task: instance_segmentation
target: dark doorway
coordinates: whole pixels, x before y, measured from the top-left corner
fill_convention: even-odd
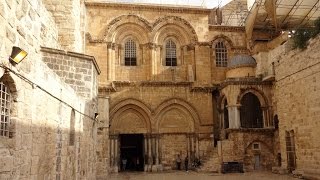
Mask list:
[[[121,134],[120,137],[120,148],[121,167],[121,171],[143,171],[144,169],[143,145],[143,143],[144,138],[143,134]]]
[[[252,93],[249,92],[242,97],[241,102],[240,115],[241,127],[244,128],[263,128],[263,117],[260,102],[258,98]]]

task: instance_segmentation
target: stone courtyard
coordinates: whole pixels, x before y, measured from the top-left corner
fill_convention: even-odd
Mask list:
[[[279,175],[266,172],[255,172],[240,174],[224,174],[202,173],[198,173],[193,171],[185,172],[178,172],[174,171],[176,172],[156,173],[128,173],[110,174],[107,179],[110,180],[195,180],[193,179],[202,180],[297,180],[297,178],[291,177],[293,176],[283,175]],[[104,180],[103,178],[99,179],[98,177],[98,180]]]
[[[295,177],[320,179],[320,71],[320,0],[231,0],[208,7],[215,0],[202,0],[195,4],[178,4],[186,1],[176,0],[174,4],[153,4],[143,0],[0,0],[0,180],[66,180],[127,179],[183,180],[228,179],[244,180],[291,179]],[[299,42],[308,37],[303,47],[298,47]],[[28,55],[20,62],[14,61],[23,55]],[[193,167],[189,172],[176,170]]]

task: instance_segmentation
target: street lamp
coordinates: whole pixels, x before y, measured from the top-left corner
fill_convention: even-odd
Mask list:
[[[10,61],[15,63],[16,64],[20,63],[28,54],[27,52],[20,48],[15,46],[13,46],[11,56],[9,58]]]

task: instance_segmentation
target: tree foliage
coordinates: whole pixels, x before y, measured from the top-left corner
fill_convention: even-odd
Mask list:
[[[320,17],[314,21],[314,27],[309,29],[300,28],[296,30],[293,36],[294,48],[304,49],[306,48],[308,44],[308,40],[317,36],[320,32]]]

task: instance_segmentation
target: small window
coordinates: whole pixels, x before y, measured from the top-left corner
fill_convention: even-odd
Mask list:
[[[10,105],[11,105],[9,88],[2,82],[0,82],[0,89],[1,93],[0,97],[1,103],[1,113],[0,132],[0,136],[8,137],[12,137],[12,135],[9,128],[10,122]]]
[[[219,67],[227,67],[228,56],[227,55],[227,49],[223,42],[218,42],[215,47],[216,61],[216,66]]]
[[[170,41],[167,41],[166,46],[166,66],[177,66],[176,50],[176,45],[172,40],[168,40]]]
[[[137,65],[136,56],[136,44],[132,39],[128,39],[130,40],[126,41],[125,46],[125,66],[135,66]]]
[[[260,150],[260,143],[253,143],[253,150]]]

